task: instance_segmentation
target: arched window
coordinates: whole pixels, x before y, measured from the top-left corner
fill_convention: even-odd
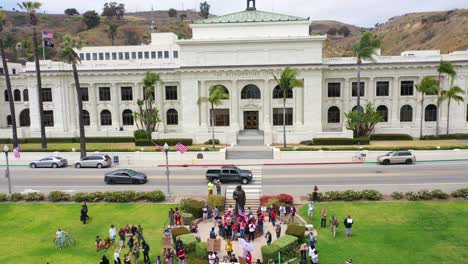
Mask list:
[[[224,94],[225,92],[228,96],[226,99],[222,99],[224,100],[228,100],[229,99],[229,90],[223,85],[217,85],[215,86],[221,86],[223,88]]]
[[[353,112],[357,111],[358,107],[358,106],[354,106],[352,109]],[[365,111],[364,110],[362,106],[359,106],[359,108],[361,113]]]
[[[427,105],[425,109],[425,121],[431,122],[433,121],[437,121],[437,106],[433,104],[429,104],[431,105]]]
[[[29,98],[28,89],[24,89],[26,90],[23,90],[23,101],[29,101]]]
[[[87,110],[83,110],[83,120],[84,126],[90,126],[90,115],[88,111]]]
[[[382,117],[383,118],[382,122],[388,122],[388,108],[386,107],[387,106],[382,105],[378,106],[376,110]]]
[[[103,126],[111,126],[112,124],[112,119],[111,112],[108,110],[104,110],[100,112],[101,124]]]
[[[20,101],[21,101],[21,94],[20,90],[16,89],[14,91],[14,100],[15,102]]]
[[[401,107],[400,112],[400,122],[412,122],[413,116],[413,109],[412,107],[408,105],[405,105]]]
[[[333,106],[328,109],[328,115],[327,113],[328,119],[327,117],[328,123],[340,123],[340,109],[338,107],[334,106]]]
[[[174,109],[169,109],[166,114],[166,119],[167,125],[178,125],[178,112]]]
[[[281,99],[283,98],[283,94],[278,84],[273,90],[273,99]],[[291,88],[290,90],[288,90],[286,94],[286,98],[289,98],[287,99],[293,98],[293,92]]]
[[[6,89],[4,92],[4,96],[5,102],[8,102],[9,101],[8,92]]]
[[[23,127],[29,127],[30,125],[30,111],[29,109],[25,109],[20,112],[19,120],[20,118],[20,126]]]
[[[8,115],[7,118],[7,125],[10,126],[12,125],[12,119],[11,115]]]
[[[255,85],[249,84],[244,87],[241,92],[241,99],[260,99],[261,97],[261,93],[259,88]]]
[[[123,125],[134,125],[134,120],[132,111],[128,109],[127,109],[123,111],[122,116]]]

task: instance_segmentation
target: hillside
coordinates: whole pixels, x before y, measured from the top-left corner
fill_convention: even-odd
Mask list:
[[[413,13],[391,18],[390,20],[371,29],[366,29],[336,21],[311,21],[310,34],[328,34],[328,38],[324,44],[324,56],[328,57],[341,56],[350,56],[351,45],[357,40],[363,31],[370,30],[383,40],[382,55],[397,55],[406,50],[431,49],[439,49],[444,53],[456,50],[468,50],[468,10],[452,10],[441,12]],[[167,11],[127,13],[120,24],[115,45],[136,45],[149,42],[151,21],[154,17],[157,32],[173,32],[181,38],[191,38],[191,30],[189,25],[192,21],[202,19],[196,11],[178,11],[177,17],[169,17]],[[57,47],[63,34],[79,35],[84,41],[84,45],[93,46],[111,45],[108,36],[108,27],[105,18],[101,18],[100,26],[88,30],[82,21],[80,16],[70,16],[54,14],[39,14],[39,22],[38,29],[55,33],[54,41]],[[28,25],[28,16],[24,13],[17,13],[7,12],[7,18],[9,22],[6,28],[6,32],[4,36],[8,56],[12,61],[22,57],[31,58],[31,41],[23,43],[23,49],[15,48],[20,40],[30,40],[31,29]],[[57,48],[53,49],[47,49],[47,57],[56,59]],[[345,34],[340,31],[344,26],[349,31]]]

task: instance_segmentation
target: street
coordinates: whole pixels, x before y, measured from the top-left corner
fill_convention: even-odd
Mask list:
[[[437,188],[448,191],[468,186],[468,162],[436,162],[434,163],[419,163],[412,165],[397,165],[385,166],[373,164],[353,165],[286,166],[245,166],[240,168],[253,170],[261,173],[254,173],[253,185],[262,185],[264,194],[288,193],[295,195],[304,195],[310,191],[314,185],[318,185],[321,191],[353,189],[355,190],[374,189],[387,193],[395,191],[403,191]],[[104,173],[117,169],[76,169],[71,167],[55,169],[33,169],[22,167],[12,167],[11,172],[12,188],[14,192],[22,192],[26,190],[31,190],[45,192],[56,190],[71,192],[88,191],[138,190],[147,191],[158,189],[166,192],[166,183],[165,168],[159,167],[151,167],[131,168],[148,174],[149,183],[142,185],[106,185],[103,180]],[[175,195],[205,195],[207,191],[204,175],[206,168],[198,167],[190,167],[186,168],[170,168],[170,175],[171,193]],[[3,176],[0,180],[0,192],[8,192],[7,179]],[[229,184],[223,184],[223,189]]]

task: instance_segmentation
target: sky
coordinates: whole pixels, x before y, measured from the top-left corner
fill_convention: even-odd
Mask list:
[[[336,20],[342,22],[364,27],[370,27],[377,23],[382,23],[394,16],[415,12],[432,11],[436,11],[468,8],[468,0],[256,0],[256,8],[260,10],[304,17],[310,17],[311,20]],[[121,3],[125,4],[127,12],[144,11],[151,10],[152,4],[155,10],[166,10],[170,8],[174,8],[178,10],[187,9],[198,9],[201,0],[112,0]],[[38,0],[43,3],[41,12],[52,13],[62,13],[67,8],[75,8],[82,13],[88,10],[95,10],[101,13],[104,3],[112,1],[110,0]],[[246,0],[210,0],[206,1],[211,5],[210,13],[217,15],[221,15],[240,11],[246,9]],[[17,7],[18,0],[0,0],[0,6],[7,10],[11,10]]]

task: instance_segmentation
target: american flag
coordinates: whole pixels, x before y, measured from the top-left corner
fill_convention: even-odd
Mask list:
[[[179,144],[178,142],[175,146],[178,151],[182,154],[186,152],[187,152],[188,148],[186,146],[179,142]]]
[[[50,39],[54,38],[54,34],[49,32],[43,31],[42,34],[43,38],[46,39]]]
[[[13,153],[14,157],[16,158],[20,158],[21,156],[19,149],[19,147],[15,147],[17,148],[14,148]]]

